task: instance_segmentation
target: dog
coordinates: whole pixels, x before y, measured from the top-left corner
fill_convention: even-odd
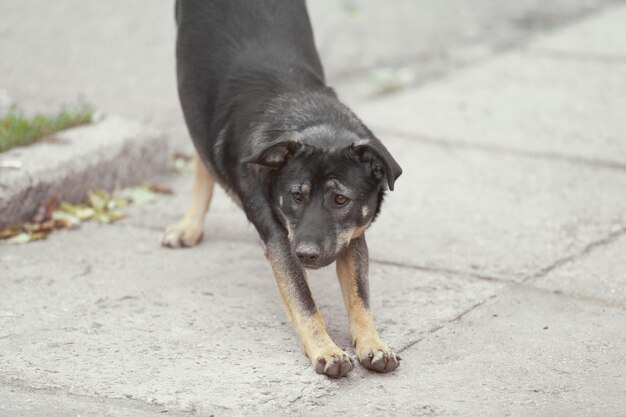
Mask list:
[[[322,268],[335,261],[357,357],[362,365],[374,371],[389,372],[398,367],[400,358],[379,338],[369,306],[368,259],[365,231],[378,216],[386,189],[391,191],[402,170],[382,143],[337,97],[334,90],[325,85],[323,69],[314,43],[312,30],[304,0],[177,0],[175,7],[177,27],[176,54],[179,97],[187,126],[196,150],[194,184],[190,203],[181,221],[167,228],[161,242],[166,247],[185,247],[197,244],[203,234],[203,224],[215,183],[220,184],[243,210],[261,238],[287,313],[316,372],[331,377],[343,377],[354,368],[353,360],[331,340],[307,284],[305,268]]]

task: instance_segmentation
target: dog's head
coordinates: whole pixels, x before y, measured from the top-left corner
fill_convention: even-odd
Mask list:
[[[342,137],[330,137],[326,131],[285,132],[280,137],[259,149],[244,161],[262,165],[271,177],[271,197],[276,215],[287,230],[292,252],[306,268],[318,268],[331,264],[353,238],[360,236],[378,214],[385,189],[393,190],[395,181],[403,171],[380,141],[376,138],[360,139],[350,132],[343,132]]]

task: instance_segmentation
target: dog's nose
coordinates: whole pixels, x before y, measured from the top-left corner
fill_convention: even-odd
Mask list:
[[[302,263],[307,264],[313,263],[319,260],[321,253],[321,249],[318,245],[311,243],[305,242],[298,244],[295,251],[298,258]]]

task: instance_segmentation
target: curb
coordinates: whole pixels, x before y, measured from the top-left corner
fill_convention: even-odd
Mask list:
[[[145,181],[165,171],[169,165],[168,156],[168,140],[163,134],[148,126],[118,117],[108,117],[94,124],[78,127],[56,133],[50,141],[37,143],[26,147],[15,148],[0,155],[0,228],[8,226],[31,219],[41,204],[45,204],[55,192],[59,199],[74,203],[82,202],[88,190],[97,188],[111,190],[118,186],[126,186]]]

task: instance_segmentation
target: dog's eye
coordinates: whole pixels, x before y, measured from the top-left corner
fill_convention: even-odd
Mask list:
[[[295,191],[291,193],[291,195],[294,201],[299,202],[303,201],[302,200],[302,193],[298,191]]]
[[[335,203],[339,206],[343,206],[348,202],[348,198],[342,195],[338,194],[337,194],[334,199]]]

